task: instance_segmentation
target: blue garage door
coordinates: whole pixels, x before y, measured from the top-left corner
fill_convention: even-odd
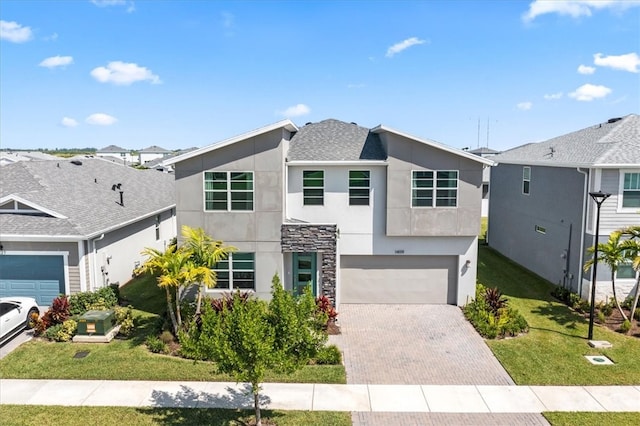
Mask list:
[[[0,297],[15,296],[25,296],[35,298],[40,306],[50,306],[52,300],[60,294],[65,294],[64,273],[64,261],[62,256],[54,255],[0,255]]]

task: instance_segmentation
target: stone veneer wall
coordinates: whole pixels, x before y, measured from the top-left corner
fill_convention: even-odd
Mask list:
[[[292,252],[307,253],[322,252],[321,277],[321,293],[332,301],[332,303],[335,307],[336,295],[336,279],[337,273],[336,269],[337,231],[337,225],[292,224],[283,224],[281,228],[281,242],[282,252]]]

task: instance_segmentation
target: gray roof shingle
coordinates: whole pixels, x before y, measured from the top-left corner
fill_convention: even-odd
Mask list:
[[[0,198],[15,196],[66,217],[62,218],[8,213],[0,213],[0,233],[4,235],[57,235],[92,236],[159,211],[167,209],[175,205],[174,176],[152,170],[139,170],[99,159],[82,159],[80,166],[64,160],[55,161],[21,162],[4,166],[0,175]],[[120,197],[119,192],[112,190],[112,185],[122,183],[124,206],[119,205]]]
[[[365,128],[353,123],[348,123],[333,119],[328,119],[315,123],[311,123],[304,126],[292,137],[287,157],[288,161],[346,161],[369,160],[385,160],[387,157],[378,135]]]
[[[129,150],[120,147],[115,145],[110,145],[101,149],[97,150],[97,153],[109,153],[116,152],[120,153],[121,152],[129,152]]]
[[[495,162],[525,164],[547,164],[551,166],[595,166],[640,165],[640,115],[630,114],[618,120],[613,120],[538,143],[531,143],[514,148],[492,157]]]

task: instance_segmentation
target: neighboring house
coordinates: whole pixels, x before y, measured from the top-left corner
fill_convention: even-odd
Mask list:
[[[176,235],[174,179],[172,175],[135,169],[99,159],[76,159],[71,160],[37,161],[20,162],[3,167],[0,176],[0,296],[34,296],[42,306],[47,305],[60,293],[67,294],[96,289],[111,284],[123,284],[131,278],[133,269],[145,259],[140,253],[146,246],[163,250]]]
[[[125,149],[115,145],[110,145],[106,147],[96,151],[96,157],[113,157],[120,158],[123,162],[123,164],[137,163],[139,160],[138,156],[133,154],[130,150]]]
[[[562,285],[586,298],[590,295],[591,272],[583,273],[583,264],[592,257],[585,250],[595,244],[596,204],[588,194],[600,190],[613,195],[602,204],[598,242],[605,242],[612,231],[628,226],[640,224],[640,116],[632,114],[625,117],[611,119],[604,123],[538,143],[532,143],[506,151],[491,158],[499,165],[492,168],[488,239],[489,245],[520,264],[555,284]],[[603,263],[598,269],[596,297],[600,300],[612,297],[610,271]],[[622,265],[617,272],[618,295],[624,297],[634,286],[634,274],[629,265]]]
[[[12,164],[19,161],[49,160],[57,159],[60,158],[49,154],[37,151],[0,151],[0,166],[4,166],[8,164]]]
[[[428,140],[419,139],[381,125],[371,129],[336,120],[326,120],[299,128],[289,120],[285,120],[165,161],[175,168],[177,217],[178,225],[201,227],[212,236],[238,248],[228,261],[220,263],[216,268],[218,283],[212,294],[229,289],[254,290],[258,296],[268,298],[273,274],[278,272],[286,288],[298,293],[311,282],[314,295],[326,295],[337,305],[341,303],[433,303],[463,305],[474,296],[476,280],[477,240],[480,228],[482,173],[493,161]]]
[[[483,170],[482,198],[482,208],[481,217],[488,217],[489,205],[490,183],[490,178],[491,168],[488,167]],[[494,150],[487,147],[481,147],[476,149],[467,151],[471,153],[482,157],[489,158],[499,154],[499,151]]]
[[[139,164],[143,165],[154,160],[161,159],[168,156],[172,152],[165,149],[154,145],[143,149],[139,151]]]
[[[155,169],[155,170],[169,173],[173,173],[173,166],[168,166],[164,164],[168,159],[199,149],[196,147],[192,147],[186,149],[175,151],[177,152],[172,152],[166,156],[158,159],[152,160],[144,164],[144,166],[150,169]]]

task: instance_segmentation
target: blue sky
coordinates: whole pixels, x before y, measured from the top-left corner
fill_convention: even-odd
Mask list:
[[[640,2],[635,0],[467,1],[248,1],[241,2],[93,0],[57,1],[2,0],[0,36],[0,147],[16,149],[102,147],[113,144],[132,150],[155,145],[170,149],[204,146],[290,117],[298,126],[332,117],[372,128],[379,124],[459,148],[485,146],[500,150],[550,138],[640,110]]]

